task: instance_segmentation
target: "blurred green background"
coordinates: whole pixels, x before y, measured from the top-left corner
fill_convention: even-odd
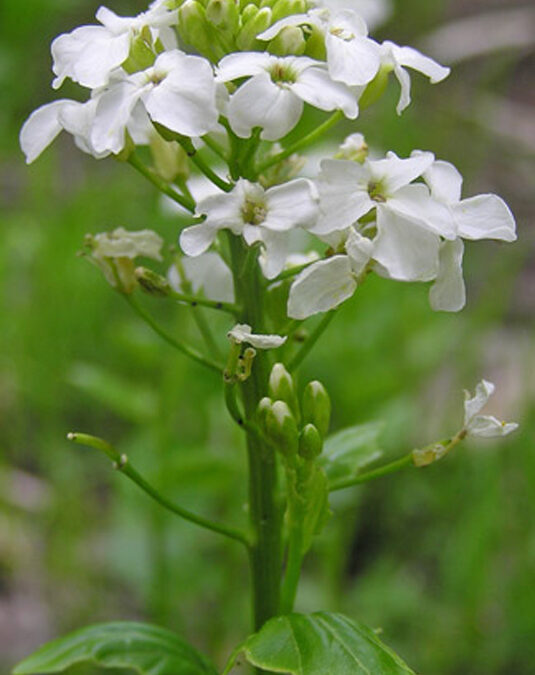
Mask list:
[[[482,376],[498,385],[492,409],[506,419],[521,421],[521,429],[504,442],[469,443],[426,471],[409,471],[337,495],[332,501],[335,516],[308,559],[297,608],[339,610],[383,630],[383,637],[420,673],[427,675],[526,675],[535,672],[535,452],[535,347],[533,337],[535,309],[535,201],[534,50],[526,31],[534,6],[505,0],[398,0],[391,18],[373,34],[378,38],[414,45],[458,61],[449,80],[434,88],[417,75],[413,76],[413,104],[400,119],[394,113],[397,88],[392,82],[385,98],[344,131],[362,130],[373,147],[405,154],[419,147],[455,163],[465,176],[465,195],[497,191],[510,205],[518,220],[519,242],[515,245],[480,242],[467,245],[465,268],[469,303],[460,315],[433,314],[428,306],[426,288],[372,279],[344,308],[301,371],[300,382],[319,377],[328,387],[334,402],[333,429],[378,418],[386,423],[381,440],[387,459],[449,433],[460,424],[463,386],[472,389]],[[163,211],[157,194],[129,168],[111,160],[97,162],[77,151],[65,136],[27,169],[16,140],[21,123],[35,107],[52,100],[49,43],[58,34],[90,21],[99,3],[85,0],[2,0],[0,7],[0,201],[0,303],[3,327],[0,334],[0,668],[3,672],[43,641],[91,621],[141,617],[178,630],[221,663],[248,629],[247,570],[240,548],[168,517],[92,452],[67,444],[65,432],[75,429],[102,435],[116,443],[166,494],[203,513],[244,521],[245,478],[242,440],[225,417],[219,380],[175,354],[132,315],[128,307],[78,254],[84,235],[123,226],[129,229],[154,228],[172,245],[177,235],[176,215]],[[152,310],[170,329],[197,339],[188,311],[148,299]],[[441,38],[436,29],[475,16],[481,31],[461,27]],[[120,14],[142,11],[144,3],[120,1],[110,4]],[[60,96],[78,96],[76,86],[67,84]],[[500,36],[508,30],[510,45],[500,46]]]

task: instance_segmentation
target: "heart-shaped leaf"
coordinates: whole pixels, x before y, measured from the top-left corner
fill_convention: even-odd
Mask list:
[[[205,657],[171,631],[152,625],[134,622],[114,622],[89,626],[46,644],[19,664],[13,671],[13,675],[26,675],[59,673],[76,664],[87,663],[105,668],[128,668],[141,675],[216,675],[217,672]]]
[[[295,613],[269,620],[260,631],[250,637],[234,654],[224,673],[229,673],[239,653],[243,653],[251,665],[273,672],[294,675],[415,675],[413,671],[388,647],[383,643],[371,629],[340,614],[318,612],[307,615]]]
[[[354,478],[366,466],[381,457],[382,453],[377,443],[377,439],[382,427],[382,423],[373,422],[346,428],[332,435],[326,439],[323,451],[318,460],[323,467],[330,483],[340,480]]]

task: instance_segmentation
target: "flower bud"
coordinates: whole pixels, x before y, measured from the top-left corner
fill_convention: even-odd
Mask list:
[[[302,400],[302,406],[303,420],[305,424],[311,423],[315,426],[322,438],[324,438],[328,432],[330,422],[331,408],[330,398],[324,386],[318,381],[313,381],[308,383],[304,390]]]
[[[307,424],[301,431],[299,439],[299,455],[306,460],[311,461],[318,457],[321,453],[323,446],[323,441],[321,436],[316,427],[312,424]]]
[[[299,406],[294,384],[293,379],[282,363],[276,363],[273,367],[270,375],[268,388],[270,397],[274,400],[284,401],[288,405],[296,420],[299,420],[300,415]]]
[[[242,27],[236,38],[236,43],[239,49],[244,51],[252,49],[255,45],[256,40],[256,36],[268,28],[272,22],[272,12],[269,7],[265,7],[258,11],[245,22],[244,17],[246,13],[242,14]]]
[[[335,159],[341,159],[355,161],[362,164],[368,156],[369,150],[368,146],[363,135],[359,133],[355,133],[348,136],[341,145],[338,152],[334,156]]]
[[[393,67],[389,65],[383,65],[380,69],[375,77],[366,87],[358,102],[361,111],[378,101],[384,93],[387,87],[389,74]]]
[[[321,30],[316,26],[310,26],[310,32],[307,38],[306,43],[305,55],[315,59],[325,61],[326,57],[325,39]]]
[[[221,58],[224,54],[215,42],[210,36],[211,28],[209,23],[206,18],[206,13],[204,7],[196,0],[187,0],[180,8],[178,12],[179,21],[177,29],[180,37],[186,45],[192,47],[204,56]]]
[[[178,178],[185,180],[189,177],[189,168],[187,155],[182,147],[175,141],[167,141],[159,134],[155,133],[151,135],[150,148],[156,173],[167,182],[172,182]]]
[[[257,408],[257,414],[258,422],[264,431],[266,431],[266,419],[268,411],[271,409],[273,402],[269,397],[263,397],[259,402]]]
[[[156,58],[156,54],[153,48],[151,32],[149,26],[144,26],[140,33],[137,34],[130,44],[130,51],[127,60],[122,64],[122,68],[128,73],[132,73],[146,69],[152,66]]]
[[[273,23],[285,17],[293,15],[306,13],[307,8],[307,4],[305,0],[279,0],[273,5],[272,16],[272,21]]]
[[[273,54],[281,56],[292,55],[301,55],[305,52],[306,44],[301,28],[294,26],[285,26],[278,34],[268,45],[268,51]]]
[[[276,401],[265,411],[265,421],[266,433],[276,446],[279,451],[288,459],[295,457],[298,451],[298,441],[299,435],[296,422],[287,404],[283,401]]]
[[[218,30],[223,36],[232,39],[238,30],[239,24],[239,17],[238,8],[234,0],[210,0],[206,7],[206,17]]]
[[[140,266],[135,269],[135,277],[143,291],[154,296],[164,297],[168,296],[171,289],[167,279],[147,268]]]
[[[252,3],[247,2],[241,11],[241,25],[243,26],[251,20],[257,14],[259,10],[258,6]]]

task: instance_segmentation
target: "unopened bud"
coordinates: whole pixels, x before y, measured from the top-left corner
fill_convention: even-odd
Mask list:
[[[361,111],[375,103],[385,92],[388,82],[389,74],[393,67],[389,65],[383,65],[380,69],[374,79],[368,84],[358,102]]]
[[[265,421],[266,433],[276,446],[279,451],[288,459],[296,456],[298,451],[299,435],[296,422],[287,404],[283,401],[276,401],[266,410],[265,417]]]
[[[318,381],[313,381],[308,383],[304,390],[302,400],[302,406],[303,420],[306,424],[310,423],[315,426],[323,439],[327,434],[329,429],[331,412],[331,405],[330,398],[324,386]]]
[[[270,397],[274,400],[279,400],[283,401],[288,405],[297,421],[300,417],[299,405],[292,376],[291,376],[282,363],[276,363],[273,367],[270,375],[268,388]]]
[[[305,52],[306,44],[302,29],[296,26],[285,26],[278,34],[268,45],[268,51],[273,54],[281,56],[292,55],[301,55]]]
[[[177,29],[181,39],[187,45],[195,49],[204,56],[220,58],[225,54],[211,38],[211,26],[207,20],[205,10],[201,3],[196,0],[187,0],[180,8],[178,12],[179,21]]]
[[[247,50],[252,49],[255,45],[257,35],[267,29],[272,24],[272,12],[269,7],[265,7],[257,12],[249,19],[245,23],[244,19],[245,11],[242,15],[242,27],[236,38],[236,44],[240,50]]]
[[[306,460],[311,461],[317,458],[321,453],[323,446],[323,441],[321,436],[316,427],[312,424],[307,424],[301,431],[299,439],[299,455]]]
[[[269,397],[263,397],[259,402],[257,408],[257,414],[258,422],[264,431],[266,431],[266,419],[268,411],[271,409],[273,402]]]
[[[140,266],[135,269],[135,277],[142,289],[147,293],[154,296],[164,297],[168,296],[171,290],[169,283],[165,278],[153,271],[144,267]]]
[[[335,159],[341,159],[355,161],[362,164],[368,156],[369,150],[368,146],[363,135],[359,133],[355,133],[348,136],[341,145],[338,152],[334,156]]]
[[[239,26],[239,15],[238,8],[234,0],[210,0],[206,7],[206,17],[218,30],[225,37],[233,38],[237,31]]]
[[[156,58],[156,54],[153,48],[152,35],[149,26],[144,26],[140,33],[137,34],[130,44],[130,50],[129,55],[125,62],[122,64],[122,68],[128,73],[132,73],[146,69],[152,66]]]
[[[300,14],[304,14],[307,10],[307,4],[305,0],[277,0],[273,6],[272,21],[273,23],[285,17]]]
[[[150,147],[153,160],[154,168],[157,174],[167,182],[172,182],[178,178],[185,180],[189,177],[189,167],[187,155],[182,147],[175,141],[167,141],[158,133],[151,134]]]
[[[310,26],[310,32],[307,38],[306,43],[305,55],[315,59],[325,61],[326,57],[325,38],[323,32],[316,26]]]

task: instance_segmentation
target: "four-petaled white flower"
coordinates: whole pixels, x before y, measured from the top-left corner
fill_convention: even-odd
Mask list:
[[[429,77],[431,83],[435,84],[445,79],[450,73],[450,68],[441,65],[429,57],[425,56],[416,49],[406,46],[399,46],[394,43],[386,40],[381,46],[381,62],[384,67],[392,68],[401,88],[400,98],[396,108],[397,113],[400,114],[407,108],[411,101],[410,94],[411,84],[410,75],[404,68],[409,68],[415,70]]]
[[[432,153],[425,152],[403,160],[389,152],[386,158],[362,163],[344,160],[326,160],[322,162],[318,185],[320,200],[320,217],[312,232],[320,236],[358,224],[358,220],[375,209],[377,233],[374,238],[373,257],[391,278],[406,281],[428,281],[435,278],[438,270],[438,252],[441,238],[454,239],[456,234],[452,218],[447,208],[432,198],[428,187],[421,183],[410,183],[419,177],[432,165],[434,158]]]
[[[106,7],[100,7],[96,14],[96,18],[102,25],[89,25],[79,27],[69,33],[58,36],[53,42],[51,48],[53,59],[53,71],[56,76],[53,82],[53,88],[59,88],[67,77],[84,86],[92,89],[107,85],[110,74],[128,59],[132,42],[145,29],[149,29],[152,41],[160,40],[166,48],[171,49],[177,45],[169,26],[177,23],[177,11],[169,11],[164,2],[153,3],[149,10],[134,17],[120,17]]]
[[[351,86],[364,86],[374,78],[378,71],[381,63],[380,56],[380,45],[368,37],[368,30],[364,19],[354,11],[345,9],[331,13],[328,9],[310,10],[307,14],[294,15],[283,18],[257,37],[262,40],[272,40],[285,26],[299,26],[308,25],[313,26],[321,32],[324,36],[328,70],[329,74],[333,80],[341,82]]]
[[[508,423],[500,421],[496,417],[487,415],[479,415],[479,413],[486,404],[490,397],[494,393],[495,385],[483,379],[476,387],[475,393],[472,398],[469,392],[465,391],[465,399],[464,408],[465,412],[464,421],[464,430],[468,436],[481,437],[492,437],[505,436],[518,428],[518,423]]]
[[[217,126],[218,114],[216,103],[216,87],[211,66],[207,60],[201,57],[188,55],[176,49],[161,53],[152,67],[129,75],[121,70],[115,71],[107,87],[97,94],[98,103],[91,135],[92,144],[98,152],[110,151],[115,154],[121,151],[125,142],[125,131],[137,106],[145,110],[152,120],[177,133],[187,136],[202,136]]]
[[[229,229],[236,235],[242,235],[249,246],[260,241],[265,249],[265,258],[264,273],[267,278],[274,278],[282,271],[289,253],[287,243],[289,231],[298,227],[310,229],[316,221],[318,209],[312,183],[305,179],[298,179],[266,190],[257,183],[253,183],[240,178],[231,192],[207,197],[198,203],[197,212],[199,216],[207,216],[203,222],[185,229],[180,235],[180,244],[185,253],[190,256],[198,256],[209,248],[220,230]]]
[[[287,337],[273,334],[256,334],[252,333],[252,327],[246,324],[236,324],[228,333],[228,338],[239,344],[246,343],[258,349],[268,349],[277,348],[286,342]]]
[[[515,221],[510,209],[500,197],[494,194],[483,194],[461,200],[462,176],[452,164],[444,161],[435,161],[423,174],[424,179],[430,188],[433,198],[445,204],[450,211],[456,229],[457,239],[441,242],[439,254],[439,267],[436,280],[430,290],[430,302],[433,310],[450,311],[459,311],[465,305],[465,289],[462,272],[462,263],[464,248],[462,238],[471,240],[494,239],[511,242],[516,240]]]
[[[261,139],[273,141],[282,138],[297,124],[303,112],[304,102],[325,111],[342,110],[347,117],[353,119],[358,115],[356,96],[347,86],[330,78],[324,63],[305,57],[278,57],[267,53],[245,52],[227,55],[219,62],[216,79],[220,82],[229,82],[243,78],[249,78],[231,95],[228,107],[228,119],[234,133],[242,138],[248,138],[255,127],[262,127]]]

